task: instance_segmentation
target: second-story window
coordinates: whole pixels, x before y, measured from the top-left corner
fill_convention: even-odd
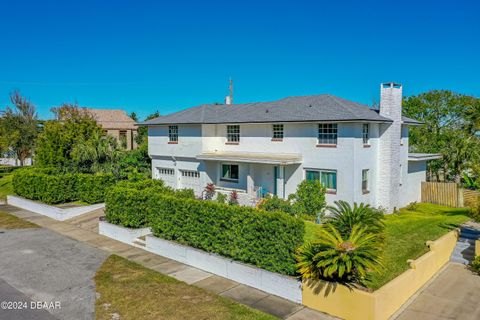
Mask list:
[[[282,124],[274,124],[273,127],[273,137],[272,135],[273,140],[282,140],[284,136],[284,125]]]
[[[369,143],[369,124],[363,124],[362,134],[363,142],[364,145],[368,145]]]
[[[318,125],[318,144],[323,145],[336,145],[337,143],[337,131],[338,133],[337,124],[335,123],[322,123]]]
[[[239,143],[240,141],[240,126],[238,125],[227,125],[227,142],[234,143]]]
[[[168,127],[169,133],[169,142],[176,143],[178,142],[178,126],[176,125],[172,125]]]

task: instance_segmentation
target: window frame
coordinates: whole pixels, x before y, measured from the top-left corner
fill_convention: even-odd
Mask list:
[[[169,125],[168,128],[168,136],[169,140],[168,143],[171,144],[176,144],[178,143],[179,133],[179,129],[178,125]]]
[[[338,143],[338,124],[336,123],[318,123],[317,130],[317,146],[319,146],[336,147]]]
[[[362,126],[362,141],[364,146],[369,146],[370,144],[370,124],[368,123],[363,123]]]
[[[227,125],[226,128],[226,143],[229,144],[239,144],[240,142],[240,125]],[[238,129],[236,130],[232,130],[235,132],[230,132],[230,129]]]
[[[239,175],[240,168],[238,164],[228,163],[221,163],[220,168],[220,181],[231,182],[237,183],[239,182],[240,174]],[[229,169],[230,174],[230,177],[225,178],[223,172],[224,172],[223,170],[224,166],[230,166],[230,171]],[[237,178],[231,178],[232,174],[232,169],[231,171],[232,166],[236,166],[237,168]]]
[[[272,124],[272,141],[283,141],[284,137],[284,124]]]
[[[305,179],[307,179],[307,175],[309,171],[311,172],[318,173],[318,178],[321,183],[322,181],[322,174],[327,173],[333,173],[335,174],[335,178],[334,183],[335,183],[334,188],[329,188],[325,186],[327,193],[332,194],[336,194],[338,189],[338,171],[333,169],[320,169],[309,168],[305,169]]]
[[[368,169],[362,169],[362,175],[361,179],[362,187],[362,193],[365,194],[369,193],[370,192],[369,187],[369,182],[370,170]]]

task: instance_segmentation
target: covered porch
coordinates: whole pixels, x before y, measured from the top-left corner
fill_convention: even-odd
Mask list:
[[[206,152],[196,156],[196,158],[205,162],[205,172],[216,186],[218,191],[228,193],[234,190],[238,191],[242,204],[254,204],[261,198],[268,194],[276,195],[281,198],[285,198],[286,168],[288,166],[301,164],[302,160],[302,156],[298,154],[280,154],[248,152]]]

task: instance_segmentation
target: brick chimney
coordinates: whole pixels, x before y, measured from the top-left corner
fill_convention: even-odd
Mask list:
[[[378,188],[377,205],[385,208],[390,213],[398,209],[401,179],[400,143],[401,137],[402,115],[402,84],[392,83],[382,83],[380,89],[380,115],[392,120],[392,123],[385,123],[380,125],[379,157]]]

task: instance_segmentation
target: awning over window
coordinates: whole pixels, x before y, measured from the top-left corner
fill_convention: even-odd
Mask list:
[[[272,153],[239,152],[206,152],[196,156],[196,158],[200,160],[223,161],[241,162],[252,163],[274,164],[279,165],[283,165],[298,164],[302,162],[302,155],[298,154]]]
[[[441,159],[443,155],[439,154],[423,153],[409,153],[408,156],[408,161],[426,161],[430,160]]]

